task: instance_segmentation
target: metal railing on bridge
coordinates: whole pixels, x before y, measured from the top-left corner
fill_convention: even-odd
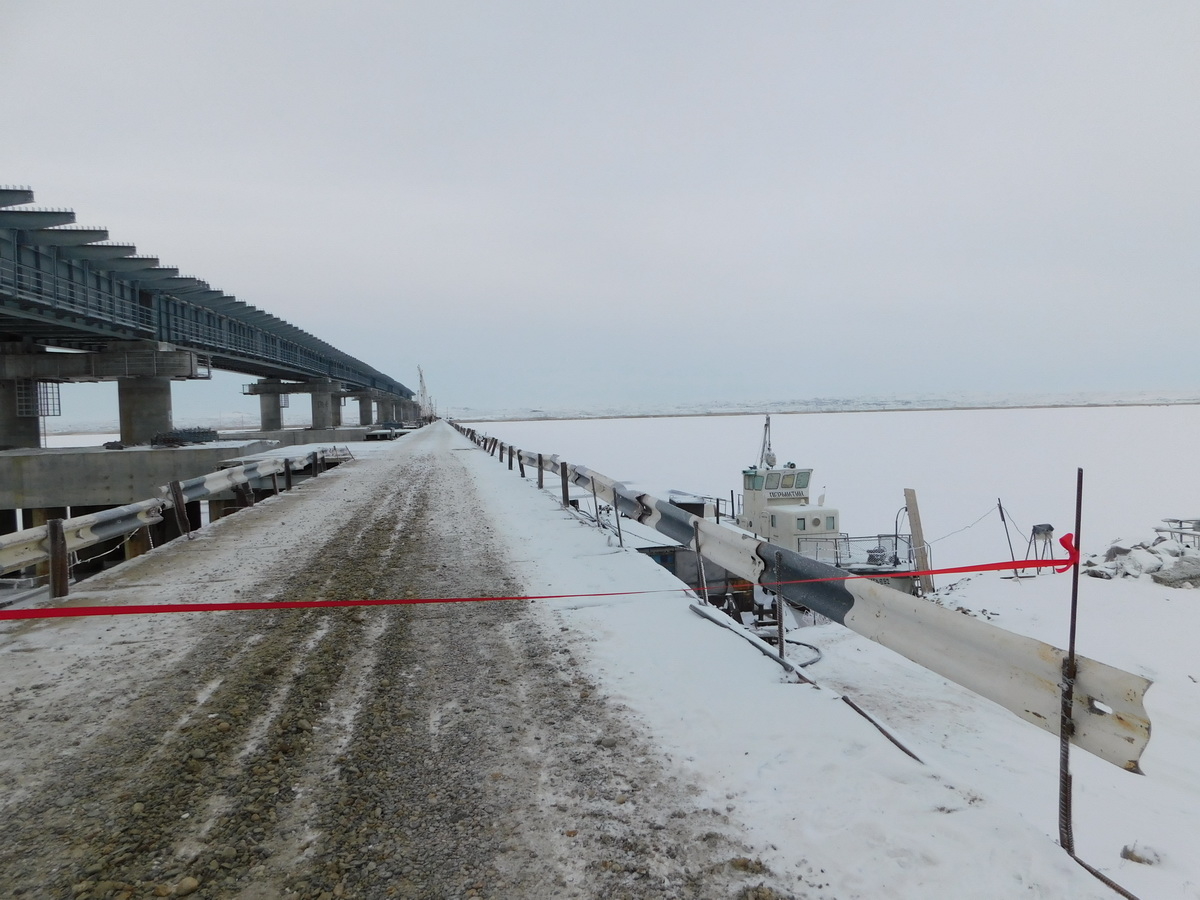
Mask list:
[[[143,332],[148,337],[153,336],[155,329],[155,317],[153,309],[114,292],[42,271],[38,268],[17,263],[12,260],[0,258],[0,290],[23,302],[71,312],[102,322],[110,323]]]

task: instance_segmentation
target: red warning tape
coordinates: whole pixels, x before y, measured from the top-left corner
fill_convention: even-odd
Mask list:
[[[691,588],[673,588],[654,590],[527,596],[419,598],[291,601],[252,601],[240,602],[58,607],[32,609],[0,610],[0,621],[12,620],[184,612],[211,612],[406,605],[441,603],[520,600],[578,599],[683,592]],[[1068,559],[1026,560],[937,569],[903,573],[904,577],[1054,567],[1056,572],[1064,572],[1077,562],[1079,555],[1073,543],[1073,534],[1066,534],[1059,541],[1068,553]],[[767,587],[788,584],[797,584],[881,577],[869,575],[847,575],[782,582],[760,582]]]

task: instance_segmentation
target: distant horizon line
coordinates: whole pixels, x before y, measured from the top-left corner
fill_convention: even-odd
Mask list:
[[[579,410],[545,412],[533,409],[508,409],[493,413],[458,415],[448,412],[439,417],[467,423],[594,420],[753,416],[774,414],[785,415],[805,415],[833,413],[960,411],[1007,409],[1107,408],[1149,406],[1200,405],[1200,396],[1156,396],[1151,392],[1129,392],[1125,394],[1096,392],[1082,395],[1027,395],[987,400],[976,397],[901,400],[897,398],[815,399],[807,401],[769,401],[763,404],[723,404],[714,409],[702,410],[685,408],[634,411],[608,408],[606,412],[590,413]],[[222,431],[257,431],[257,427],[245,425],[250,414],[219,413],[208,416],[186,417],[192,422]],[[107,434],[119,431],[119,422],[113,421],[45,429],[47,434]],[[303,429],[311,427],[311,423],[299,422],[284,428]],[[235,417],[243,420],[237,425],[220,424]]]
[[[1181,399],[1157,399],[1090,401],[1029,402],[925,405],[912,404],[889,406],[844,406],[821,408],[794,408],[784,407],[729,409],[708,411],[674,411],[585,414],[508,415],[498,416],[446,417],[457,422],[476,423],[531,421],[558,421],[662,418],[754,416],[763,415],[801,415],[888,412],[968,411],[1015,409],[1112,408],[1118,407],[1200,405],[1200,398]]]

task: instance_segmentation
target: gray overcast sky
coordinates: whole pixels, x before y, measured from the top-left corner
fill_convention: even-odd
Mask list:
[[[821,3],[811,2],[211,2],[0,0],[0,181],[33,186],[38,204],[73,207],[81,224],[108,226],[112,236],[308,330],[415,388],[419,363],[443,408],[759,399],[962,391],[1129,390],[1200,386],[1195,337],[1200,333],[1200,6],[1192,2]]]

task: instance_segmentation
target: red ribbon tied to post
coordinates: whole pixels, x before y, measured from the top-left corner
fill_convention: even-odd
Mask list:
[[[1057,568],[1054,570],[1058,573],[1065,572],[1077,564],[1079,561],[1080,554],[1074,543],[1074,534],[1068,533],[1059,538],[1059,542],[1064,548],[1068,554],[1068,558],[1062,568]]]

